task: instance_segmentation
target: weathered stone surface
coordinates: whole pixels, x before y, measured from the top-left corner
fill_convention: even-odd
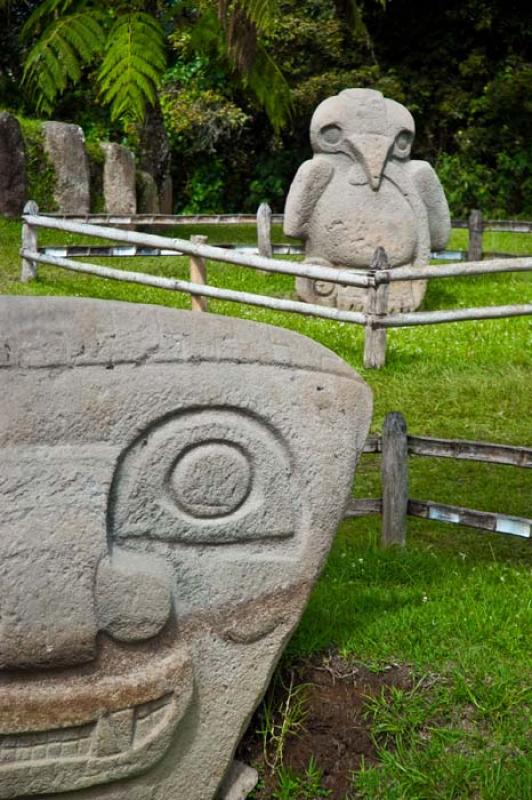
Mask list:
[[[26,178],[24,141],[18,120],[12,115],[7,112],[0,112],[0,214],[6,216],[19,216],[22,212],[26,196]]]
[[[323,265],[367,269],[375,249],[381,245],[386,251],[391,267],[410,265],[422,268],[429,262],[431,248],[440,249],[445,246],[450,232],[450,214],[443,189],[435,172],[427,162],[411,161],[410,155],[415,133],[415,124],[410,112],[397,102],[384,98],[380,92],[368,89],[348,89],[320,103],[311,120],[310,137],[315,157],[301,166],[293,182],[286,202],[284,230],[287,235],[305,240],[306,260]],[[347,309],[366,309],[366,290],[299,278],[295,281],[299,296],[306,301]],[[425,292],[425,281],[391,283],[389,293],[389,307],[393,310],[411,310],[419,307]]]
[[[136,176],[137,204],[137,212],[140,214],[159,214],[160,212],[158,189],[154,178],[147,172],[138,169]]]
[[[0,493],[2,512],[0,519],[0,800],[34,796],[70,800],[210,800],[215,797],[243,731],[301,614],[325,558],[350,493],[354,468],[369,428],[372,395],[366,384],[338,357],[316,343],[291,332],[240,320],[193,313],[155,307],[68,298],[4,297],[0,299]]]
[[[125,214],[136,214],[136,191],[135,158],[133,153],[123,146],[116,143],[103,143],[102,147],[105,155],[104,170],[104,194],[105,208],[108,213]]]
[[[167,175],[163,180],[160,191],[160,210],[162,214],[172,215],[173,211],[173,182],[171,176]]]
[[[85,140],[83,130],[78,125],[52,121],[43,124],[44,142],[46,151],[55,171],[55,194],[54,198],[61,213],[88,214],[90,209],[90,180],[88,159],[85,148]]]
[[[259,778],[257,770],[241,762],[235,760],[231,765],[226,775],[218,793],[217,800],[245,800],[257,785]]]

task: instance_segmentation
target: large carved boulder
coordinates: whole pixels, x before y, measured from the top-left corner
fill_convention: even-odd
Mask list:
[[[137,209],[136,192],[135,158],[133,153],[122,145],[115,143],[104,143],[102,147],[105,155],[103,180],[105,208],[108,213],[134,215]]]
[[[0,214],[7,216],[19,216],[22,212],[25,202],[27,186],[26,182],[25,155],[24,141],[18,120],[12,115],[7,112],[0,112]]]
[[[356,462],[367,435],[371,413],[371,393],[366,384],[332,352],[298,334],[245,321],[160,308],[81,299],[0,297],[0,464],[0,800],[35,797],[71,800],[209,800],[216,794],[244,729],[298,620],[329,549],[350,492]]]
[[[409,159],[416,129],[413,117],[404,106],[371,89],[348,89],[320,103],[311,120],[310,135],[314,157],[301,166],[292,184],[286,203],[284,228],[286,235],[304,239],[307,261],[328,266],[366,270],[378,245],[386,250],[391,268],[410,265],[422,268],[429,262],[431,249],[444,249],[450,233],[450,214],[443,189],[435,172],[427,162]],[[299,296],[305,301],[346,309],[364,310],[366,306],[366,290],[353,287],[340,287],[335,284],[299,278],[295,282]],[[391,283],[389,293],[390,310],[412,310],[420,305],[426,290],[425,281]]]
[[[52,121],[43,124],[43,128],[45,149],[54,169],[55,175],[55,193],[54,197],[60,212],[67,214],[88,214],[90,209],[90,182],[89,163],[85,148],[85,140],[83,130],[78,125]]]

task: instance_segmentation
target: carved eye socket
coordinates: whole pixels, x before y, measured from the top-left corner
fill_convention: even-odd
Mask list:
[[[321,135],[324,140],[327,144],[337,144],[341,140],[342,136],[342,131],[340,127],[334,124],[323,127],[321,131]]]
[[[269,424],[243,410],[230,408],[184,409],[154,424],[147,432],[139,435],[122,456],[114,475],[109,502],[109,537],[117,542],[140,537],[184,544],[225,544],[291,536],[294,532],[294,509],[291,488],[293,472],[286,443]]]
[[[196,445],[184,453],[177,463],[170,477],[170,482],[176,502],[184,511],[196,518],[212,518],[225,516],[234,512],[242,505],[249,493],[252,479],[250,464],[244,453],[237,446],[221,442],[209,442]]]
[[[396,138],[395,144],[399,152],[406,152],[412,144],[412,135],[407,131],[405,130],[400,132]]]

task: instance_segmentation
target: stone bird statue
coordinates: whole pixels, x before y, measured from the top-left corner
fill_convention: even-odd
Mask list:
[[[292,184],[286,201],[284,231],[288,236],[304,239],[306,261],[333,267],[367,269],[377,245],[385,248],[391,268],[409,265],[423,267],[428,263],[431,251],[445,248],[450,232],[450,215],[445,195],[437,175],[428,162],[409,159],[415,134],[414,118],[404,106],[371,89],[347,89],[321,102],[311,120],[310,135],[314,156],[300,167]],[[346,309],[366,309],[366,290],[298,277],[296,284],[298,295],[305,301]],[[421,304],[426,288],[425,281],[391,283],[389,295],[389,310],[413,310]]]

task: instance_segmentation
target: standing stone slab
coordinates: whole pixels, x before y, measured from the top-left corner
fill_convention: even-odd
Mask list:
[[[137,210],[138,214],[159,214],[160,210],[158,190],[155,180],[149,173],[139,169],[136,174]]]
[[[341,359],[318,344],[292,332],[236,319],[202,315],[156,307],[68,298],[0,297],[0,495],[2,510],[0,517],[0,800],[34,797],[66,800],[213,800],[228,769],[238,742],[299,619],[328,552],[350,492],[356,462],[367,436],[371,413],[371,391]]]
[[[169,215],[173,214],[173,181],[171,175],[166,175],[162,182],[160,190],[160,212],[163,214]]]
[[[286,201],[284,231],[287,235],[304,239],[306,261],[341,268],[368,269],[375,248],[385,248],[391,268],[408,265],[421,268],[427,265],[431,251],[444,248],[450,233],[450,214],[443,189],[435,172],[427,162],[409,160],[416,129],[413,117],[404,106],[371,89],[348,89],[320,103],[311,120],[310,136],[315,157],[301,166],[292,184]],[[300,298],[308,302],[346,309],[366,310],[367,290],[297,277],[296,286]],[[389,310],[413,310],[421,304],[426,288],[426,281],[391,283],[389,294]]]
[[[0,112],[0,214],[11,217],[20,216],[24,206],[27,188],[26,178],[24,141],[18,120],[12,115],[6,112]]]
[[[104,196],[105,208],[108,213],[123,214],[136,214],[137,207],[136,194],[135,158],[132,152],[118,143],[106,143],[102,145],[105,154],[104,171]]]
[[[55,200],[61,213],[70,214],[88,214],[90,209],[90,179],[88,158],[85,149],[85,140],[83,130],[78,125],[59,122],[45,122],[43,126],[45,149],[52,164],[55,172]]]

